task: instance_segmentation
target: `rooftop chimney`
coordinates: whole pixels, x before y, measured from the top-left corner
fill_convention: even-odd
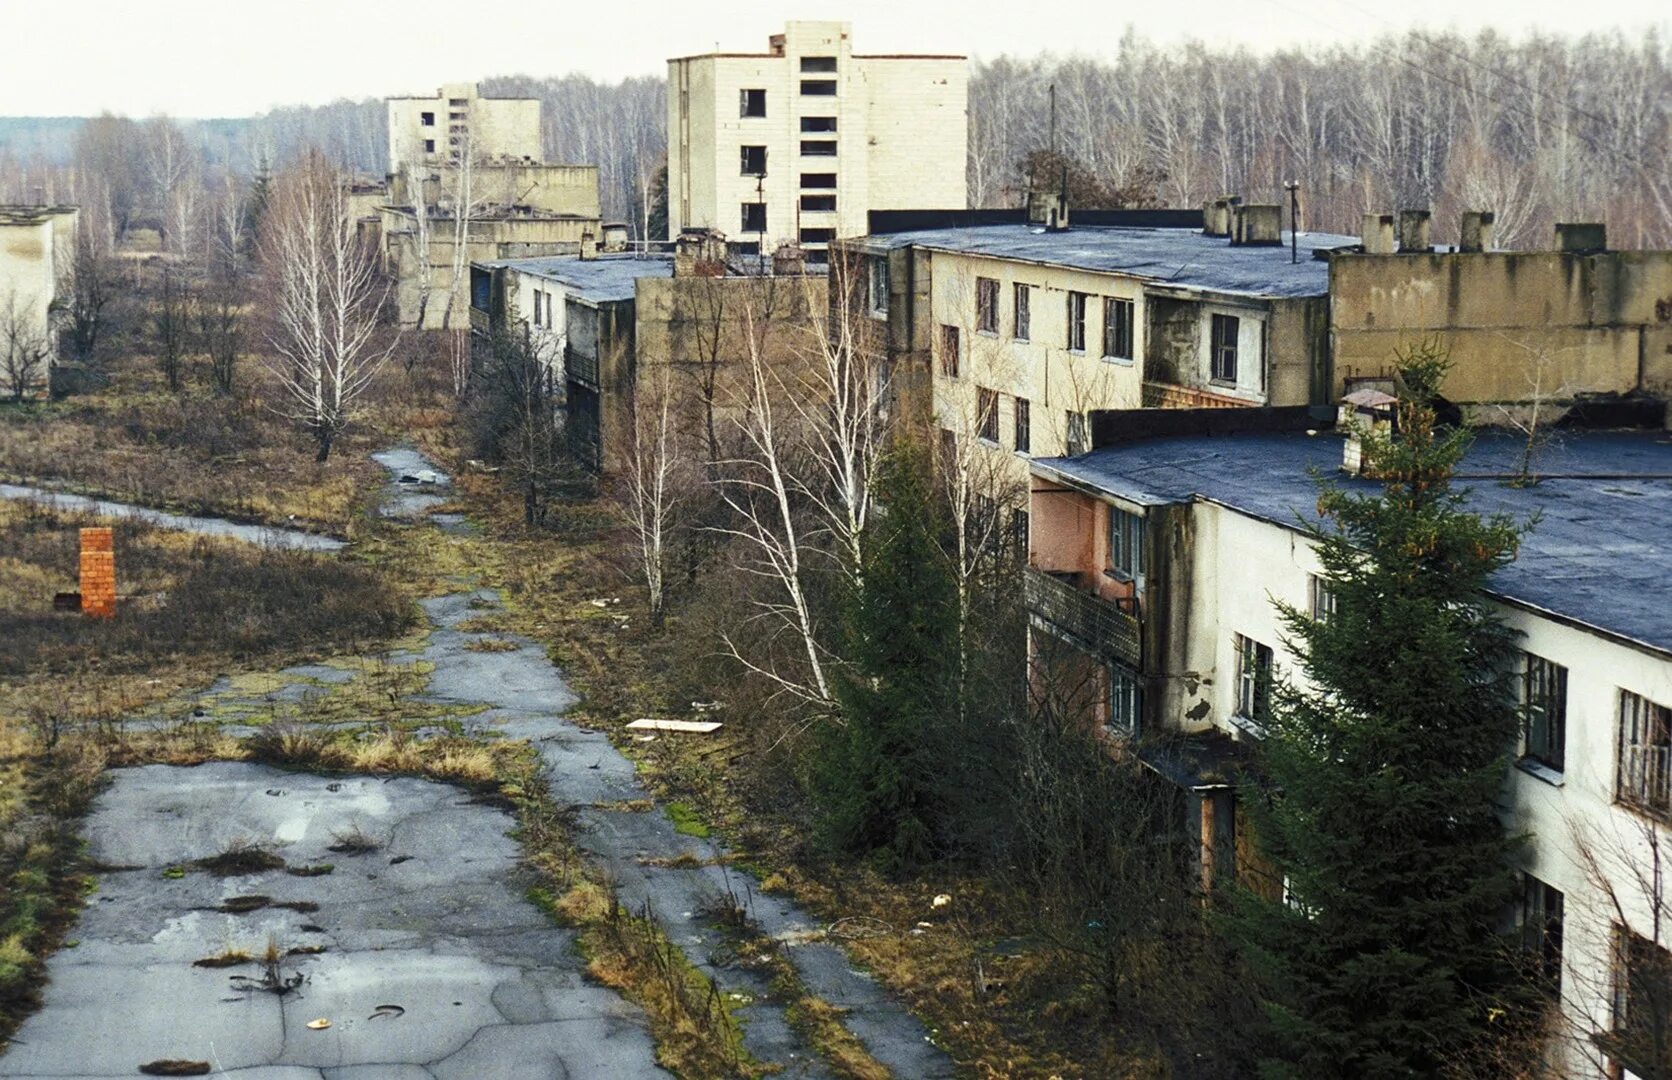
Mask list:
[[[615,222],[603,223],[603,251],[610,253],[624,252],[627,248],[628,240],[628,226],[623,223]]]
[[[584,231],[581,236],[579,248],[579,257],[583,260],[595,260],[598,255],[596,238],[591,231]]]
[[[1241,204],[1240,196],[1224,196],[1208,202],[1204,206],[1204,223],[1203,234],[1212,237],[1230,237],[1232,230],[1232,220],[1234,209]]]
[[[1463,252],[1482,252],[1492,250],[1495,215],[1489,211],[1465,211],[1462,215],[1460,231],[1459,250]]]
[[[1429,253],[1433,250],[1431,242],[1431,213],[1427,210],[1401,210],[1399,216],[1399,250],[1403,253]]]
[[[1233,212],[1233,226],[1231,240],[1232,246],[1277,246],[1281,244],[1282,211],[1280,206],[1273,204],[1252,204],[1245,206],[1235,206]]]
[[[1392,215],[1367,213],[1362,217],[1362,246],[1365,253],[1369,254],[1386,255],[1394,253],[1394,219]]]
[[[1602,223],[1556,223],[1555,228],[1557,251],[1569,253],[1599,253],[1607,250],[1606,226]]]
[[[1067,190],[1067,170],[1065,165],[1062,171],[1059,189],[1054,192],[1031,188],[1028,193],[1027,217],[1030,224],[1039,225],[1052,232],[1066,230],[1069,226],[1069,210]]]
[[[675,242],[674,277],[724,277],[726,272],[726,243],[724,235],[715,230],[695,228],[682,231]]]
[[[773,272],[775,276],[797,276],[805,273],[805,253],[799,245],[786,240],[778,246],[773,255]]]

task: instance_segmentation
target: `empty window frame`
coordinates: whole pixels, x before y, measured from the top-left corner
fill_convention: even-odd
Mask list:
[[[889,299],[889,264],[887,255],[875,255],[868,258],[869,270],[868,279],[869,302],[870,310],[874,313],[884,315],[888,313]]]
[[[976,277],[976,319],[978,331],[996,335],[999,329],[999,283],[996,279]]]
[[[423,144],[425,153],[435,153],[436,142],[432,139],[426,139]]]
[[[1532,957],[1545,986],[1553,992],[1559,991],[1563,946],[1564,896],[1561,891],[1529,874],[1524,874],[1521,910],[1522,945]]]
[[[834,133],[838,130],[836,117],[825,117],[805,116],[800,118],[800,132],[805,133]]]
[[[1614,940],[1612,1031],[1604,1044],[1612,1061],[1627,1070],[1624,1075],[1664,1078],[1668,1065],[1667,1032],[1672,1026],[1672,953],[1658,943],[1616,924]]]
[[[1086,453],[1089,449],[1089,444],[1085,413],[1078,411],[1067,411],[1065,419],[1065,447],[1067,456],[1075,456]]]
[[[830,228],[801,228],[799,234],[800,242],[806,243],[829,244],[834,238],[835,230]]]
[[[977,425],[978,437],[990,443],[997,444],[999,437],[999,404],[997,391],[978,387],[977,394]]]
[[[837,155],[837,140],[804,140],[800,144],[800,152],[803,157],[824,157]]]
[[[1017,508],[1012,510],[1010,521],[1010,543],[1019,560],[1025,562],[1027,558],[1030,540],[1029,511]]]
[[[1273,658],[1271,647],[1239,634],[1234,636],[1236,668],[1236,716],[1262,727],[1269,721]]]
[[[1134,304],[1132,300],[1116,298],[1104,298],[1103,356],[1107,358],[1127,360],[1133,359],[1134,336],[1133,332]]]
[[[1235,385],[1238,379],[1238,343],[1240,320],[1235,316],[1212,314],[1211,319],[1210,350],[1210,377],[1213,382]]]
[[[765,89],[747,89],[740,89],[740,118],[763,118],[767,116]]]
[[[1617,761],[1617,797],[1619,801],[1663,820],[1672,820],[1672,709],[1632,692],[1621,690],[1620,701]]]
[[[835,73],[837,69],[837,58],[833,56],[805,56],[800,59],[800,72],[805,73]]]
[[[1565,667],[1530,653],[1524,653],[1521,687],[1524,732],[1522,752],[1523,760],[1533,762],[1556,772],[1564,770],[1567,690],[1568,671]]]
[[[1085,350],[1086,313],[1088,298],[1088,294],[1070,291],[1067,295],[1067,335],[1066,346],[1070,351],[1081,352]]]
[[[1013,287],[1014,324],[1013,335],[1016,340],[1023,341],[1031,340],[1031,286],[1017,282]]]
[[[758,145],[745,145],[740,147],[740,175],[751,176],[766,176],[767,162],[767,147]]]
[[[1309,597],[1311,613],[1314,620],[1321,623],[1327,622],[1338,612],[1338,597],[1328,580],[1318,575],[1309,575]]]
[[[535,327],[543,327],[544,324],[542,320],[543,310],[543,301],[544,295],[541,290],[533,290],[533,301],[532,322]]]
[[[1141,515],[1130,512],[1118,507],[1110,506],[1108,515],[1109,533],[1107,568],[1112,575],[1122,580],[1136,581],[1142,578],[1144,570],[1143,548],[1144,544],[1144,519]]]
[[[741,203],[741,223],[740,230],[745,233],[764,233],[767,228],[766,204],[761,202]]]
[[[1018,397],[1014,399],[1014,432],[1015,450],[1023,454],[1031,452],[1031,405],[1029,399]]]
[[[943,324],[940,329],[940,369],[942,374],[949,377],[958,377],[960,370],[960,330],[956,325]]]
[[[800,185],[802,189],[818,190],[823,189],[833,189],[837,187],[837,173],[814,173],[802,172]]]
[[[448,102],[450,108],[462,108],[467,106],[467,99],[459,98],[451,98]]]
[[[421,125],[426,127],[435,125],[435,113],[427,111],[420,114],[420,121]]]
[[[835,211],[837,208],[835,195],[803,195],[800,200],[800,208],[804,211],[811,211],[822,212]]]
[[[835,80],[811,80],[803,79],[800,85],[800,93],[804,96],[835,96],[837,92],[837,84]]]
[[[1113,732],[1130,735],[1137,732],[1140,717],[1142,698],[1140,678],[1136,672],[1119,664],[1108,667],[1109,695],[1106,727]]]

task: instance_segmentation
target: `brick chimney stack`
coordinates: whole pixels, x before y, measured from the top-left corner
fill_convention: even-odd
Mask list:
[[[114,560],[113,532],[110,527],[90,527],[80,529],[80,575],[81,609],[84,615],[100,618],[110,618],[115,615],[116,591]]]

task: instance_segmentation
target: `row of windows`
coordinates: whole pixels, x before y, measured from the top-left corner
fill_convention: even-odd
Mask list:
[[[1135,303],[1129,299],[1105,296],[1102,300],[1101,355],[1107,359],[1134,360],[1134,339]],[[997,335],[1001,332],[1000,301],[1000,281],[979,276],[976,280],[976,328],[983,333]],[[1067,329],[1065,347],[1073,352],[1086,352],[1087,320],[1092,298],[1084,292],[1068,292],[1067,297]],[[1034,286],[1015,282],[1012,287],[1012,337],[1019,341],[1031,341],[1031,297]]]
[[[767,91],[763,88],[745,88],[740,90],[740,118],[763,118],[767,116]],[[832,80],[802,80],[800,86],[801,96],[836,96],[836,82]],[[801,130],[835,130],[835,118],[803,118]],[[803,68],[803,72],[835,72],[835,58],[804,58],[803,65],[812,60],[829,59],[829,68]],[[808,120],[828,120],[830,127],[807,127]]]
[[[767,174],[767,147],[762,145],[741,145],[740,150],[740,176],[763,177]],[[800,155],[806,157],[833,157],[837,155],[837,141],[833,139],[826,140],[801,140],[800,145]],[[809,174],[803,173],[803,186],[809,186],[806,182],[807,176],[834,175],[832,174]]]
[[[977,388],[977,433],[979,438],[996,445],[1000,443],[1000,394],[996,391],[984,388]],[[1013,447],[1018,453],[1031,453],[1031,403],[1027,398],[1017,397],[1013,399]]]
[[[763,202],[747,202],[740,204],[740,230],[744,233],[764,233],[768,230],[767,204]],[[799,230],[799,238],[804,243],[828,243],[834,239],[835,229],[824,227],[804,227]],[[801,201],[802,209],[808,211],[833,211],[837,208],[835,196],[804,196]]]

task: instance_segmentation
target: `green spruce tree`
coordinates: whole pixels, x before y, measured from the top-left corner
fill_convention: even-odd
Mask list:
[[[872,855],[888,870],[927,861],[937,850],[944,821],[939,747],[957,704],[957,591],[942,543],[946,532],[944,514],[932,491],[930,461],[919,445],[902,441],[881,461],[874,489],[882,511],[867,529],[862,543],[860,584],[848,599],[844,618],[848,662],[836,686],[843,722],[830,728],[823,741],[815,779],[822,826],[829,844],[843,851]]]
[[[1514,845],[1495,810],[1519,722],[1509,677],[1515,637],[1484,604],[1481,592],[1490,574],[1514,558],[1521,527],[1506,519],[1471,514],[1449,482],[1470,441],[1465,430],[1438,431],[1431,403],[1447,368],[1444,350],[1432,342],[1401,355],[1403,384],[1394,435],[1366,434],[1366,462],[1384,489],[1371,495],[1322,481],[1314,539],[1335,608],[1325,621],[1286,605],[1281,614],[1300,671],[1272,686],[1271,720],[1256,753],[1258,788],[1244,793],[1261,838],[1285,874],[1285,900],[1242,897],[1231,916],[1261,987],[1271,1029],[1263,1076],[1308,1078],[1449,1076],[1481,1056],[1519,1012],[1522,983],[1501,926],[1516,886],[1509,859]]]

